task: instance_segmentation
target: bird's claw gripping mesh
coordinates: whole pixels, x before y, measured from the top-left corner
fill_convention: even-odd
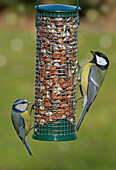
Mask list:
[[[71,140],[76,139],[75,130],[76,105],[77,99],[76,101],[77,77],[77,63],[78,65],[77,56],[78,34],[78,12],[73,12],[69,17],[60,12],[60,17],[53,17],[53,12],[51,16],[46,16],[46,11],[39,11],[38,16],[37,36],[36,43],[36,67],[35,90],[35,105],[34,124],[35,128],[34,129],[34,134],[33,138],[43,140]]]

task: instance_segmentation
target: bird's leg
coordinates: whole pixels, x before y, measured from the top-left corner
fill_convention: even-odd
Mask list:
[[[83,95],[82,97],[81,97],[77,99],[76,98],[76,102],[84,97]]]
[[[33,109],[34,111],[34,107],[35,105],[34,103],[31,107],[30,116],[32,112]]]
[[[35,105],[34,103],[31,107],[30,115],[30,117],[32,112],[34,109]],[[31,131],[34,127],[35,126],[31,127],[29,131]]]
[[[82,68],[79,64],[79,63],[78,61],[77,65],[79,69],[78,72],[78,78],[77,79],[79,83],[79,86],[82,97],[78,99],[76,100],[78,100],[82,99],[84,95],[83,94],[82,88],[81,85],[81,72]]]
[[[36,109],[35,108],[35,103],[34,103],[31,108],[30,114],[31,116],[32,110]],[[33,129],[37,127],[37,125],[32,127],[31,127],[29,131],[31,131]]]
[[[34,127],[34,126],[30,128],[30,131],[35,128]]]
[[[79,69],[78,72],[77,76],[78,75],[77,81],[78,79],[80,85],[81,81],[81,76],[80,76],[82,68],[81,67],[79,64],[79,63],[78,61],[77,65]]]
[[[30,131],[35,128],[38,127],[37,125],[32,127],[31,126]]]
[[[35,105],[34,103],[31,107],[30,115],[30,117],[32,112],[34,109]],[[32,129],[31,127],[29,131],[33,129],[35,127],[32,127]]]

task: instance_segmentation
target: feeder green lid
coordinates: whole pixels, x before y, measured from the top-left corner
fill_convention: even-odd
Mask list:
[[[82,9],[80,7],[67,5],[59,4],[50,4],[48,5],[40,5],[36,6],[37,9],[42,11],[46,11],[51,12],[49,11],[54,12],[74,12],[79,11]]]

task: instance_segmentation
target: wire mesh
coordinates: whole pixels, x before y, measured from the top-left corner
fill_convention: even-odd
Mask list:
[[[35,103],[34,126],[34,134],[41,136],[60,136],[75,135],[75,128],[76,106],[77,79],[77,57],[78,35],[78,12],[67,13],[61,12],[57,12],[57,14],[52,12],[38,11],[38,22],[36,40],[36,63],[35,86]],[[61,17],[55,17],[59,15]]]

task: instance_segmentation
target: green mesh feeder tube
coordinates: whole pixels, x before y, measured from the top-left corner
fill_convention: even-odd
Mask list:
[[[37,30],[36,43],[36,61],[35,84],[35,98],[34,121],[34,133],[32,138],[37,140],[52,141],[67,141],[74,140],[77,138],[75,134],[76,105],[77,101],[76,97],[77,89],[77,65],[78,63],[77,58],[78,36],[79,14],[80,7],[77,0],[77,6],[73,6],[57,4],[49,5],[39,5],[39,2],[37,2],[36,11],[36,26]]]

